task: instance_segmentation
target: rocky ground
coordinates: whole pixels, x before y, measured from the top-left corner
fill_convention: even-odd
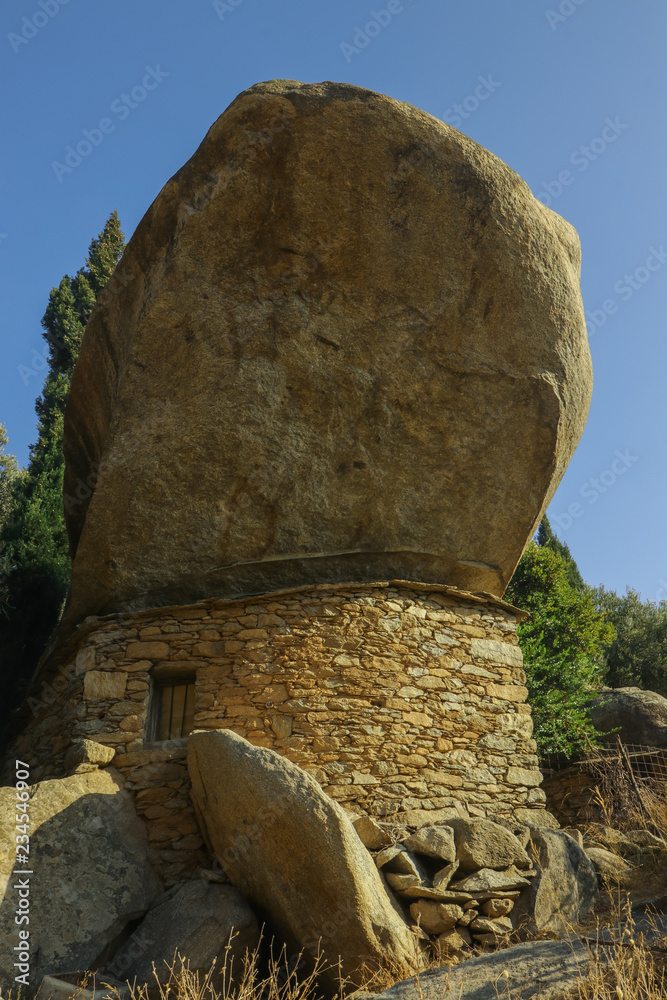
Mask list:
[[[518,933],[557,932],[573,922],[585,920],[599,900],[595,870],[574,834],[551,829],[541,829],[507,821],[502,824],[483,819],[453,816],[439,826],[425,826],[414,832],[381,824],[367,817],[360,817],[353,824],[363,843],[374,855],[376,865],[403,906],[408,920],[419,929],[422,942],[431,944],[434,956],[466,959],[476,949],[506,945]]]
[[[499,995],[512,1000],[634,1000],[656,1000],[667,995],[665,969],[667,953],[667,842],[657,833],[642,829],[621,831],[608,824],[587,824],[583,830],[562,831],[575,839],[595,866],[599,888],[597,899],[583,921],[561,930],[557,940],[548,940],[554,933],[539,931],[528,936],[533,939],[518,941],[520,930],[498,939],[496,949],[483,955],[485,941],[479,934],[473,937],[472,950],[462,948],[418,976],[399,981],[381,993],[385,1000],[498,1000]]]
[[[618,965],[625,962],[623,975],[632,984],[665,954],[662,911],[667,907],[667,847],[658,827],[620,831],[602,823],[562,831],[547,813],[537,811],[542,826],[438,812],[437,822],[410,826],[345,813],[306,772],[268,748],[255,747],[229,730],[194,733],[187,753],[194,803],[213,861],[192,880],[165,890],[151,872],[130,797],[110,768],[36,786],[31,800],[40,855],[57,858],[32,886],[33,904],[41,915],[33,943],[36,981],[74,969],[98,968],[98,980],[150,982],[154,963],[164,988],[175,951],[186,957],[202,980],[235,928],[236,969],[246,948],[267,959],[267,940],[285,942],[288,961],[306,973],[320,951],[329,962],[339,956],[348,988],[397,1000],[439,995],[484,1000],[500,985],[506,997],[556,997],[586,974],[619,981]],[[338,992],[338,968],[317,977],[322,997]],[[8,943],[14,929],[10,893],[3,903],[1,935]],[[626,992],[612,1000],[651,1000],[664,994]],[[54,903],[68,884],[67,921]],[[181,994],[192,1000],[216,996],[191,989]],[[316,1000],[302,991],[275,1000]],[[223,976],[210,984],[228,1000]],[[586,1000],[612,997],[612,993],[582,993]]]

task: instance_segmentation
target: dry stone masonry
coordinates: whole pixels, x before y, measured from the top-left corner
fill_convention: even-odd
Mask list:
[[[34,698],[35,719],[20,737],[15,751],[34,762],[36,778],[55,777],[83,761],[82,739],[115,750],[114,764],[135,791],[138,810],[148,822],[154,859],[162,875],[172,882],[202,863],[202,842],[190,803],[184,746],[156,743],[151,732],[152,711],[160,681],[193,678],[195,689],[193,729],[229,728],[257,745],[274,749],[312,774],[327,793],[350,810],[409,821],[437,817],[439,809],[458,807],[464,814],[538,819],[544,804],[516,628],[522,613],[497,599],[466,594],[450,588],[395,582],[362,586],[311,587],[234,602],[210,600],[192,606],[123,614],[86,622],[71,642],[69,659]],[[46,701],[57,696],[58,711]]]

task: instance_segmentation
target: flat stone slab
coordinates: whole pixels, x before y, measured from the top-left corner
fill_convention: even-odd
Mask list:
[[[534,941],[513,946],[492,954],[471,959],[453,967],[445,966],[420,974],[417,985],[414,978],[400,982],[378,995],[385,1000],[496,1000],[507,997],[517,1000],[561,1000],[564,991],[576,984],[578,977],[585,975],[591,963],[590,951],[580,941]],[[506,980],[502,973],[506,970],[509,974]]]
[[[475,893],[496,891],[503,892],[526,888],[531,884],[529,880],[514,870],[498,871],[492,869],[484,868],[468,876],[464,879],[449,886],[451,891],[455,891]]]
[[[426,899],[440,902],[455,903],[463,903],[468,902],[476,898],[475,894],[471,893],[453,891],[446,889],[432,888],[425,885],[402,888],[399,893],[401,896],[413,899]]]

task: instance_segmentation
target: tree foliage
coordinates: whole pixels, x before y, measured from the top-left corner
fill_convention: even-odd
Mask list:
[[[594,742],[596,733],[587,717],[585,705],[602,682],[605,647],[613,641],[616,632],[596,605],[593,591],[583,583],[577,567],[565,547],[553,544],[548,523],[541,533],[543,544],[531,542],[519,563],[504,599],[531,613],[530,617],[518,626],[519,641],[523,654],[530,702],[534,723],[534,735],[540,752],[563,752],[570,755],[585,746],[586,736]]]
[[[566,575],[569,584],[575,589],[584,592],[586,586],[575,561],[572,557],[569,548],[566,543],[561,542],[552,530],[548,518],[545,514],[538,528],[537,541],[540,546],[550,549],[563,557],[566,565]]]
[[[111,275],[124,248],[124,239],[117,213],[113,212],[100,235],[91,242],[85,264],[73,277],[65,275],[58,286],[52,289],[42,323],[44,337],[48,345],[48,366],[42,393],[36,402],[37,423],[37,442],[31,447],[28,467],[21,472],[4,452],[7,441],[3,433],[0,463],[0,502],[3,508],[0,523],[0,557],[4,570],[0,624],[0,649],[2,653],[2,668],[0,674],[0,695],[5,713],[16,706],[59,618],[69,585],[71,568],[67,535],[64,522],[62,489],[64,468],[63,447],[63,427],[65,406],[86,323],[96,300]]]
[[[5,425],[0,422],[0,530],[4,524],[12,508],[12,496],[20,471],[16,458],[7,452],[8,436]]]
[[[8,436],[5,425],[0,422],[0,619],[8,617],[7,600],[9,595],[8,582],[12,566],[12,554],[3,536],[3,529],[12,511],[15,501],[15,494],[20,488],[23,474],[15,457],[7,452]]]
[[[605,683],[612,687],[637,686],[667,696],[667,602],[642,601],[641,594],[629,587],[623,596],[601,586],[595,592],[595,599],[598,607],[615,627],[616,636],[605,652]]]

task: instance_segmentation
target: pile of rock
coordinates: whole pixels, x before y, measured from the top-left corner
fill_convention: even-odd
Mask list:
[[[591,823],[586,826],[586,833],[582,840],[584,850],[594,866],[601,884],[616,884],[625,885],[631,881],[638,868],[651,868],[664,867],[667,848],[666,841],[647,830],[626,830],[622,832],[604,824]]]
[[[416,816],[414,826],[395,827],[390,822],[346,814],[305,771],[271,750],[255,746],[229,730],[195,732],[189,737],[188,760],[196,809],[206,836],[229,880],[270,919],[273,928],[296,952],[317,953],[319,946],[334,963],[339,959],[352,982],[362,969],[382,968],[386,964],[420,967],[423,949],[451,963],[477,950],[509,943],[511,933],[556,933],[586,920],[598,899],[597,873],[576,837],[565,831],[521,824],[510,820],[463,817],[456,811],[439,810],[437,823]],[[557,821],[543,813],[555,828]]]
[[[446,825],[426,826],[399,840],[384,826],[365,816],[354,820],[355,828],[365,846],[374,853],[376,864],[407,912],[406,916],[433,942],[439,955],[451,957],[474,945],[493,946],[507,942],[515,927],[510,915],[517,900],[536,874],[526,850],[530,835],[529,827],[520,828],[518,836],[500,824],[482,818],[468,819],[453,816]]]
[[[246,948],[252,951],[259,941],[261,924],[275,941],[286,944],[288,960],[312,965],[320,954],[327,963],[321,982],[337,988],[339,966],[352,985],[362,986],[373,970],[403,969],[406,975],[422,967],[425,950],[450,965],[478,950],[506,944],[513,930],[557,932],[584,919],[598,898],[597,877],[579,833],[466,817],[438,809],[436,823],[428,820],[428,811],[411,811],[411,825],[400,828],[364,816],[352,818],[324,792],[312,776],[271,749],[254,746],[230,730],[196,732],[189,737],[188,764],[196,812],[211,853],[213,868],[200,869],[200,877],[166,890],[149,865],[148,838],[121,775],[113,769],[89,770],[107,763],[94,744],[78,747],[71,754],[72,776],[35,785],[31,795],[31,847],[37,856],[52,857],[49,867],[31,887],[31,903],[42,916],[29,937],[33,958],[30,986],[35,988],[43,978],[89,969],[117,980],[151,980],[153,963],[164,982],[175,951],[189,958],[192,970],[205,974],[214,958],[226,953],[232,932],[237,969]],[[12,952],[16,939],[15,843],[8,837],[0,841],[0,876],[5,897],[0,912],[0,985],[13,979]],[[17,791],[9,786],[0,794],[0,830],[12,830]],[[596,840],[611,845],[611,833],[600,828]],[[641,845],[653,849],[655,839],[645,834]]]

